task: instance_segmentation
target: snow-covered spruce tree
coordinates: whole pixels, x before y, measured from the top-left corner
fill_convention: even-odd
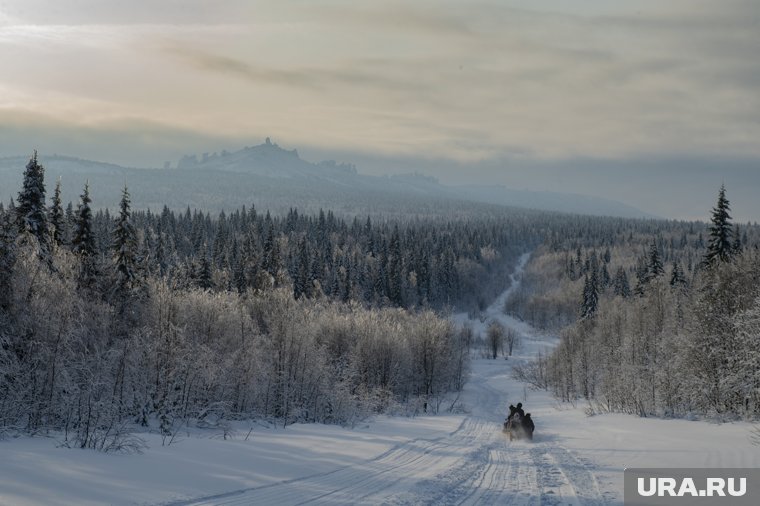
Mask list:
[[[137,251],[138,243],[135,229],[131,222],[130,199],[128,189],[125,184],[120,205],[120,214],[112,231],[112,240],[111,247],[113,254],[113,260],[116,271],[116,282],[114,288],[118,293],[125,294],[132,288],[136,281],[138,273]]]
[[[211,263],[206,255],[201,257],[200,263],[200,267],[198,277],[198,285],[201,289],[208,290],[213,287],[212,273],[211,268]]]
[[[581,320],[585,320],[592,319],[597,312],[599,300],[599,290],[596,270],[592,270],[590,275],[586,275],[584,281],[583,294],[580,315]]]
[[[49,248],[49,235],[47,213],[45,202],[44,167],[38,163],[36,150],[27,164],[23,178],[23,188],[19,193],[16,208],[20,233],[28,233],[36,238],[42,251],[46,252]]]
[[[95,237],[92,228],[92,212],[90,207],[91,199],[89,195],[89,184],[88,181],[85,185],[76,214],[75,219],[74,235],[72,241],[72,248],[74,252],[84,256],[94,256],[96,252],[96,246]]]
[[[64,244],[66,236],[66,220],[61,201],[61,181],[59,177],[56,184],[49,212],[49,223],[52,230],[52,237],[55,244],[59,246]]]
[[[657,245],[656,239],[653,239],[650,247],[647,268],[647,282],[660,277],[665,274],[664,268]]]
[[[93,219],[92,212],[90,206],[91,200],[89,194],[89,184],[88,181],[85,185],[83,193],[80,197],[80,203],[75,217],[74,230],[72,241],[72,249],[80,258],[81,265],[80,280],[80,285],[88,287],[94,282],[97,274],[96,263],[96,252],[97,254],[96,241],[92,225]]]
[[[712,212],[711,223],[709,230],[710,237],[704,261],[706,265],[710,266],[720,262],[727,262],[733,257],[732,231],[730,211],[730,203],[726,196],[725,184],[720,189],[717,203]]]
[[[670,280],[669,282],[670,286],[683,288],[688,284],[683,272],[680,267],[678,262],[674,262],[673,265]]]

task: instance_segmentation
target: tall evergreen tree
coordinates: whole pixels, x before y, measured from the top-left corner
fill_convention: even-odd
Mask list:
[[[665,273],[664,268],[657,245],[656,240],[652,240],[648,257],[647,272],[647,281],[650,281],[661,276]]]
[[[714,265],[721,262],[727,262],[733,257],[732,231],[729,201],[726,196],[725,185],[722,185],[719,192],[718,201],[712,212],[711,224],[709,228],[710,237],[704,261],[708,265]]]
[[[74,235],[72,241],[73,251],[85,257],[93,257],[96,253],[96,242],[95,235],[93,231],[93,218],[90,206],[91,200],[89,194],[89,184],[87,181],[83,193],[80,197],[80,203],[78,207],[75,219]]]
[[[27,164],[23,179],[23,187],[18,196],[16,210],[20,232],[28,232],[36,238],[44,252],[49,247],[49,235],[47,213],[45,202],[44,167],[38,163],[36,150]]]
[[[59,177],[56,183],[51,205],[49,222],[52,229],[52,236],[56,245],[61,245],[64,243],[66,236],[66,221],[60,195],[61,191],[61,181]]]
[[[201,259],[201,263],[198,276],[198,286],[205,290],[211,289],[213,285],[212,276],[211,263],[205,254]]]
[[[592,319],[596,314],[598,308],[599,294],[598,280],[596,271],[592,270],[590,275],[585,276],[581,309],[581,320]]]
[[[80,277],[79,282],[81,286],[88,287],[92,286],[97,275],[96,260],[97,247],[95,235],[93,229],[93,218],[90,206],[91,200],[89,196],[89,183],[86,183],[83,194],[80,197],[80,201],[75,220],[74,235],[72,241],[72,250],[80,256]]]
[[[685,276],[680,267],[678,262],[674,262],[671,274],[670,282],[669,282],[671,286],[676,287],[682,287],[686,285],[687,281]]]
[[[130,288],[134,283],[137,277],[137,237],[134,227],[131,222],[130,199],[128,190],[125,184],[122,194],[122,198],[120,204],[120,214],[112,233],[112,242],[111,246],[117,275],[117,287],[122,290]]]

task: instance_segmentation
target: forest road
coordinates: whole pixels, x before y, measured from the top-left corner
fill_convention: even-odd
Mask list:
[[[454,432],[435,439],[416,439],[398,445],[380,455],[356,465],[254,488],[236,491],[181,503],[188,506],[255,505],[269,506],[290,505],[598,505],[609,504],[600,490],[593,466],[562,446],[556,434],[560,428],[541,427],[541,420],[536,420],[539,427],[533,441],[510,441],[500,429],[508,405],[528,396],[526,386],[510,377],[513,365],[532,359],[532,352],[539,346],[551,347],[556,339],[542,337],[525,323],[503,314],[504,301],[518,284],[528,254],[520,259],[511,288],[504,293],[486,310],[483,318],[469,322],[478,333],[494,318],[517,330],[522,335],[522,345],[509,360],[473,358],[471,377],[462,396],[462,403],[469,412]]]

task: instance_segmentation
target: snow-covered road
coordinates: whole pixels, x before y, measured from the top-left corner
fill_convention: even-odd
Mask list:
[[[480,413],[467,416],[453,433],[433,439],[417,439],[399,445],[375,458],[333,471],[311,475],[307,477],[182,503],[196,505],[320,505],[382,504],[403,505],[438,504],[476,505],[605,504],[592,470],[570,451],[558,444],[557,439],[537,434],[535,442],[509,442],[499,429],[506,395],[488,381],[496,369],[483,367],[484,374],[477,374],[469,388],[476,396]]]
[[[490,319],[496,319],[520,332],[523,341],[509,360],[474,357],[471,377],[460,399],[466,413],[412,418],[381,417],[352,429],[315,424],[295,424],[286,429],[242,426],[226,441],[208,431],[197,430],[169,446],[162,446],[158,434],[143,434],[150,447],[141,455],[116,455],[57,447],[55,438],[21,438],[0,442],[0,505],[227,505],[441,505],[540,505],[621,504],[624,467],[760,467],[760,448],[750,443],[750,423],[719,424],[684,420],[644,419],[623,414],[586,415],[585,406],[561,405],[546,392],[532,390],[510,376],[513,366],[533,359],[539,350],[552,348],[557,341],[502,313],[506,292],[489,307],[483,320],[469,321],[476,333],[483,333]],[[509,442],[500,429],[509,403],[522,402],[536,423],[535,440]],[[516,281],[528,256],[524,256],[516,273]],[[466,314],[453,316],[458,323],[465,323]]]

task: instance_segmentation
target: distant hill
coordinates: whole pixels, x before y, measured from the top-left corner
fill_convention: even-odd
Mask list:
[[[63,200],[76,203],[85,181],[89,179],[94,207],[115,208],[124,184],[129,186],[135,208],[159,210],[165,205],[173,209],[196,208],[212,211],[229,210],[254,204],[260,209],[267,209],[279,214],[293,207],[309,212],[328,207],[341,214],[439,214],[447,212],[463,212],[476,203],[596,215],[628,217],[649,217],[646,213],[616,201],[581,195],[513,190],[498,186],[445,186],[432,177],[421,174],[407,174],[387,176],[372,176],[360,174],[354,165],[332,161],[314,163],[301,159],[296,150],[285,150],[267,138],[265,143],[236,151],[197,155],[185,155],[173,169],[169,164],[161,169],[140,169],[58,155],[38,157],[46,169],[46,182],[50,194],[57,178],[62,178]],[[17,195],[27,157],[16,156],[0,158],[0,199],[5,201]]]

